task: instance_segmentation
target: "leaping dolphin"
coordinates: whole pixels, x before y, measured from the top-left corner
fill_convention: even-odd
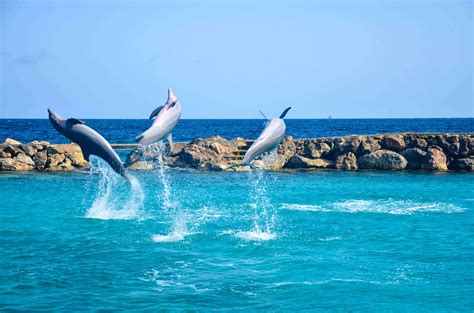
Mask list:
[[[256,158],[265,153],[271,151],[276,151],[279,145],[283,139],[285,135],[286,127],[284,120],[283,120],[287,113],[292,107],[287,107],[279,117],[267,122],[266,126],[258,138],[254,142],[251,146],[247,151],[245,155],[242,163],[236,164],[231,165],[229,168],[240,166],[246,166],[250,165]]]
[[[173,149],[172,135],[171,132],[178,122],[181,114],[181,106],[179,101],[171,89],[168,89],[168,100],[164,105],[157,108],[150,115],[149,119],[156,117],[151,127],[135,138],[141,145],[149,145],[162,140],[166,138],[170,145],[170,149]]]
[[[70,140],[80,146],[85,160],[89,161],[89,155],[95,155],[101,158],[109,164],[113,170],[128,180],[129,180],[126,174],[125,169],[119,157],[105,138],[104,138],[97,132],[88,126],[82,121],[74,118],[64,119],[50,109],[48,109],[49,119],[52,125],[57,131]]]

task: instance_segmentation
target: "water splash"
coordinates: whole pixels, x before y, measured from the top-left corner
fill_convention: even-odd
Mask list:
[[[167,235],[154,234],[151,239],[156,242],[174,242],[184,240],[185,237],[191,234],[187,227],[187,217],[182,210],[181,204],[176,200],[176,196],[173,192],[171,171],[167,170],[166,157],[166,151],[161,144],[157,147],[155,144],[154,151],[156,156],[154,159],[154,166],[162,188],[162,192],[158,196],[159,200],[163,203],[161,214],[163,218],[172,221]]]
[[[138,180],[133,176],[129,174],[129,183],[113,171],[107,163],[100,159],[93,157],[91,160],[91,178],[99,176],[98,189],[97,193],[91,207],[87,210],[85,218],[108,219],[132,219],[140,217],[140,213],[144,203],[144,191]],[[92,178],[90,183],[94,185],[98,183]]]
[[[275,232],[276,218],[276,213],[273,209],[273,207],[267,194],[268,179],[272,179],[271,174],[265,172],[261,169],[256,169],[256,170],[248,172],[248,181],[250,188],[249,193],[250,207],[254,210],[253,221],[253,229],[249,231],[243,231],[236,233],[236,237],[248,240],[271,240],[276,238],[277,236]]]

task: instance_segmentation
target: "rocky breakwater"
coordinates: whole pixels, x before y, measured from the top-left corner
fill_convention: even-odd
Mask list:
[[[278,149],[278,155],[273,156],[269,162],[255,161],[254,166],[272,170],[288,169],[307,170],[328,169],[349,170],[415,170],[444,171],[451,170],[474,171],[474,133],[458,134],[404,133],[395,134],[367,135],[362,136],[358,135],[341,137],[305,139],[295,139],[287,136]],[[218,136],[205,139],[196,139],[190,143],[177,145],[167,158],[166,163],[169,167],[219,171],[226,170],[229,165],[239,163],[252,141],[239,138],[228,140]],[[139,147],[129,154],[126,161],[126,166],[130,169],[151,169],[159,157],[156,150]],[[244,170],[238,167],[231,170]]]
[[[80,147],[74,144],[53,144],[43,141],[35,141],[25,144],[19,142],[12,139],[7,138],[4,142],[0,144],[0,171],[44,171],[48,172],[55,171],[65,171],[82,170],[90,168],[89,163],[84,160]]]

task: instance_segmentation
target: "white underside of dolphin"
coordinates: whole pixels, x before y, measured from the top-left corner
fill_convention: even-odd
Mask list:
[[[257,158],[263,154],[272,151],[272,153],[276,153],[278,146],[283,140],[285,135],[286,127],[285,123],[283,119],[290,108],[287,108],[279,118],[275,118],[268,122],[266,126],[258,138],[254,142],[251,146],[247,151],[244,157],[243,162],[238,164],[234,164],[229,167],[230,168],[238,166],[245,166],[250,165]]]
[[[140,135],[135,138],[141,145],[149,145],[161,141],[166,138],[170,144],[170,148],[173,149],[172,135],[172,131],[180,119],[181,111],[181,106],[179,100],[173,93],[171,89],[168,89],[168,99],[165,105],[159,107],[152,112],[149,119],[155,118],[152,126]]]

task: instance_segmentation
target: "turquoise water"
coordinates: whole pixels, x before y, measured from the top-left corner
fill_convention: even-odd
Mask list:
[[[310,173],[208,173],[180,171],[135,172],[133,184],[129,186],[103,166],[96,167],[92,173],[45,174],[0,174],[0,259],[0,310],[135,310],[180,309],[281,310],[424,311],[472,311],[474,307],[474,213],[473,175],[465,173],[318,172]]]

